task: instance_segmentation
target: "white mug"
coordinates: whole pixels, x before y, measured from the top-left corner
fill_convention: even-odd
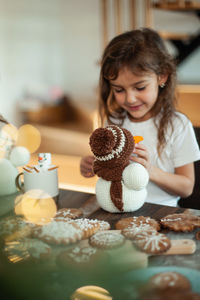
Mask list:
[[[38,171],[32,170],[31,172],[25,171],[21,173],[20,172],[16,178],[16,184],[17,188],[23,192],[26,192],[33,189],[41,190],[47,193],[48,193],[49,196],[53,197],[57,197],[59,193],[58,184],[58,177],[57,168],[52,169],[52,170],[41,169]],[[22,184],[21,185],[20,178],[22,176],[24,176],[24,183]]]

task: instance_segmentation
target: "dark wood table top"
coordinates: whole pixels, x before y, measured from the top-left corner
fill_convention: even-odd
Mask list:
[[[149,203],[145,203],[140,209],[134,212],[128,213],[110,213],[100,208],[97,202],[95,195],[65,190],[61,190],[60,193],[58,203],[58,208],[62,208],[66,207],[71,208],[80,208],[83,212],[85,217],[94,219],[96,218],[102,220],[107,221],[111,224],[111,228],[114,229],[114,225],[119,219],[132,216],[148,216],[158,220],[163,217],[169,214],[176,213],[181,213],[187,210],[185,208],[173,207],[166,206],[162,205],[158,205]]]

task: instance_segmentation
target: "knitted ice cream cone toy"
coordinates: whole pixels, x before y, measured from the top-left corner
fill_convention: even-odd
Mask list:
[[[94,166],[93,164],[94,171],[99,177],[96,186],[96,195],[98,203],[104,210],[115,213],[118,212],[130,212],[139,209],[144,203],[147,193],[146,188],[149,178],[147,170],[141,165],[137,163],[130,163],[129,160],[135,146],[133,137],[129,131],[123,128],[121,128],[115,125],[111,125],[104,128],[99,128],[94,131],[90,137],[90,147],[95,157]]]

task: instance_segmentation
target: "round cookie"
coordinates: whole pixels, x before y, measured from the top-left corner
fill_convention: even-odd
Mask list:
[[[79,288],[71,295],[70,300],[81,300],[85,299],[90,300],[95,300],[99,299],[104,300],[111,300],[113,299],[109,292],[103,288],[102,288],[98,286],[84,286]]]
[[[80,228],[83,233],[83,239],[89,238],[91,236],[99,230],[100,226],[101,225],[97,222],[92,222],[94,221],[86,218],[81,218],[79,219],[73,220],[69,223],[74,224],[76,224],[77,227]]]
[[[28,223],[22,218],[18,216],[10,216],[0,221],[0,236],[6,240],[9,241],[11,240],[25,237],[31,234],[31,229],[35,226],[30,223]]]
[[[26,260],[36,261],[38,260],[45,259],[49,257],[51,252],[51,247],[45,243],[41,241],[36,239],[27,238],[23,240],[6,243],[6,246],[4,247],[4,251],[6,255],[11,262],[20,262]]]
[[[153,227],[152,227],[147,224],[142,224],[138,226],[137,225],[133,225],[130,227],[129,227],[122,229],[121,233],[128,239],[134,239],[136,235],[145,231],[154,231]],[[155,232],[157,232],[156,229]]]
[[[100,225],[99,229],[100,231],[109,230],[111,227],[109,223],[109,222],[102,220],[94,219],[89,220],[93,223],[98,223]]]
[[[181,214],[171,214],[166,216],[160,220],[162,227],[167,228],[174,231],[188,232],[193,230],[194,228],[199,227],[200,227],[200,217],[189,214],[179,213]]]
[[[98,249],[90,246],[83,246],[77,245],[60,253],[58,257],[57,256],[57,261],[58,265],[62,267],[64,266],[68,267],[70,265],[74,265],[83,266],[85,267],[86,265],[95,263],[99,256],[99,251]]]
[[[189,290],[191,289],[191,285],[189,280],[183,275],[177,272],[161,272],[163,273],[159,273],[151,277],[148,282],[148,286],[152,289],[161,290],[171,289],[172,288],[177,290],[179,289],[183,291],[184,290]]]
[[[138,227],[145,224],[146,225],[148,225],[152,228],[158,231],[160,228],[160,227],[159,223],[155,220],[149,217],[139,216],[140,217],[132,216],[134,217],[123,218],[118,221],[115,225],[115,228],[119,230],[121,230],[125,228],[138,226]]]
[[[195,238],[198,240],[200,240],[200,231],[197,231],[195,235]]]
[[[63,244],[67,245],[71,243],[75,243],[83,238],[83,231],[74,224],[66,222],[58,221],[60,222],[54,221],[52,221],[52,222],[40,227],[34,229],[33,234],[33,235],[41,240],[50,244]]]
[[[83,213],[80,209],[74,208],[61,208],[63,209],[59,209],[56,214],[54,218],[52,218],[56,221],[67,221],[71,219],[75,219],[80,217],[84,214]]]
[[[99,231],[92,236],[90,237],[89,242],[91,246],[103,249],[110,249],[112,248],[121,246],[125,241],[125,237],[121,234],[118,232],[107,230],[109,231]]]
[[[166,251],[171,247],[171,243],[169,239],[166,235],[156,232],[158,231],[152,230],[154,231],[147,231],[141,232],[135,236],[135,238],[133,242],[136,246],[138,248],[142,251],[149,254],[158,254],[162,253]]]

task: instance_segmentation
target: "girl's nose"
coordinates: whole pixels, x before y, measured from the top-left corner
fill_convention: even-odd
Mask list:
[[[127,93],[126,98],[126,102],[130,104],[134,103],[135,101],[136,103],[136,97],[134,92],[132,91],[128,92]]]

